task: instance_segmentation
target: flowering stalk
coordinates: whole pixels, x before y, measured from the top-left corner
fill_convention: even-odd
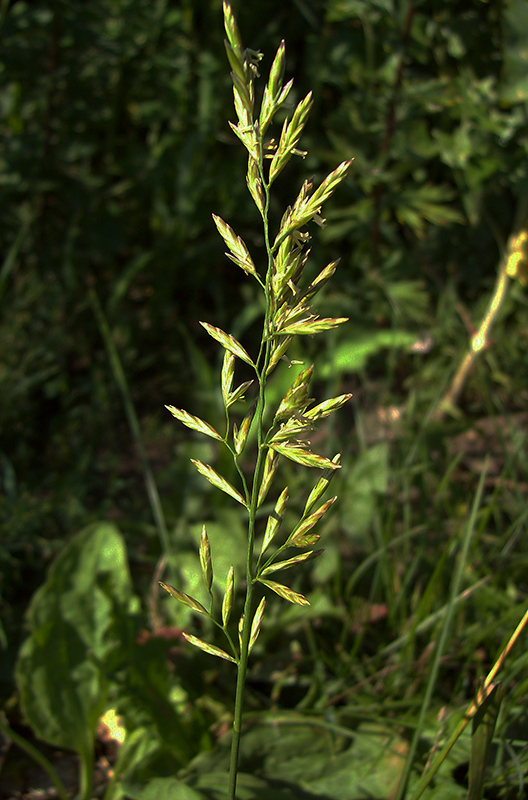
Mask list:
[[[285,121],[278,140],[265,138],[269,126],[291,90],[292,80],[284,85],[285,46],[281,42],[273,62],[258,115],[255,110],[254,84],[262,54],[243,47],[238,27],[229,3],[224,2],[225,45],[231,70],[237,124],[229,124],[248,152],[247,187],[262,219],[267,259],[265,273],[258,270],[247,245],[220,216],[212,216],[227,248],[226,255],[263,289],[265,297],[265,310],[260,345],[254,358],[233,336],[206,322],[200,324],[225,350],[221,375],[221,390],[225,413],[225,434],[221,434],[208,423],[181,409],[166,407],[182,424],[222,443],[231,454],[238,477],[238,486],[232,485],[210,465],[194,460],[195,467],[208,481],[242,505],[247,511],[248,526],[245,603],[238,625],[238,644],[234,640],[229,626],[236,590],[233,567],[229,572],[219,620],[213,610],[213,568],[207,532],[204,525],[200,546],[201,570],[210,601],[209,608],[171,586],[160,584],[177,600],[210,619],[226,635],[226,651],[185,633],[186,640],[204,651],[236,664],[237,673],[228,798],[235,799],[244,695],[248,658],[259,633],[265,607],[264,596],[255,609],[254,595],[257,583],[293,604],[308,605],[308,599],[285,584],[272,580],[269,576],[315,558],[324,551],[309,549],[321,538],[313,529],[331,507],[336,497],[315,508],[340,464],[339,454],[330,459],[312,451],[308,437],[318,421],[339,409],[350,397],[348,393],[313,406],[308,392],[313,370],[311,366],[301,371],[280,403],[268,428],[264,424],[267,379],[285,356],[295,335],[314,335],[346,322],[345,318],[321,318],[311,309],[310,302],[334,274],[338,262],[330,263],[309,285],[302,289],[302,278],[308,255],[306,244],[310,237],[303,229],[311,220],[321,224],[321,207],[345,176],[350,162],[341,163],[316,189],[306,180],[292,206],[285,211],[278,233],[272,238],[268,218],[271,186],[293,156],[306,154],[297,149],[312,103],[311,92],[297,105],[290,119]],[[279,495],[262,534],[256,525],[257,513],[272,485],[281,457],[323,471],[306,502],[303,513],[294,528],[277,541],[288,500],[287,486]],[[252,427],[256,430],[255,466],[251,478],[244,473],[241,463]],[[231,409],[251,389],[255,390],[252,405],[239,425],[232,424]],[[248,364],[256,377],[233,388],[237,358]],[[294,549],[304,551],[283,560],[283,552]]]

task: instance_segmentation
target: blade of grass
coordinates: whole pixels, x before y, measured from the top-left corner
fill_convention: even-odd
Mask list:
[[[47,773],[54,785],[60,800],[71,800],[61,779],[53,766],[43,753],[42,753],[23,737],[16,733],[6,722],[2,714],[0,714],[0,731],[17,746],[24,751]]]
[[[147,456],[139,422],[133,402],[130,390],[117,348],[106,317],[98,297],[94,289],[90,287],[89,294],[89,300],[96,318],[109,360],[114,379],[121,395],[126,416],[141,465],[148,497],[163,552],[170,564],[170,545],[166,521],[154,476]]]
[[[473,718],[473,727],[471,741],[471,750],[469,768],[469,788],[467,800],[482,800],[484,790],[485,772],[490,748],[503,696],[502,687],[497,683],[481,704]]]
[[[448,603],[434,656],[429,678],[406,762],[394,800],[404,800],[406,794],[411,771],[413,767],[419,741],[422,735],[426,720],[426,716],[432,699],[439,671],[441,659],[446,648],[451,629],[456,605],[455,601],[460,592],[460,587],[467,559],[470,544],[482,498],[488,466],[487,458],[483,467],[466,528],[462,540],[461,547],[450,590]],[[415,800],[419,796],[418,792],[412,799]]]
[[[441,751],[431,763],[427,772],[423,775],[415,792],[409,800],[418,800],[434,777],[450,751],[486,698],[492,693],[497,685],[494,681],[495,677],[528,621],[528,611],[527,609],[509,640],[493,667],[488,674],[477,697],[453,732]]]

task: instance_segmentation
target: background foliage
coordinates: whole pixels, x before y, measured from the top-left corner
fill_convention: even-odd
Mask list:
[[[339,256],[342,262],[321,312],[352,319],[323,346],[309,342],[298,358],[317,360],[321,394],[354,391],[354,407],[340,427],[328,430],[330,452],[346,446],[339,507],[327,532],[327,550],[307,579],[313,607],[302,612],[277,606],[269,621],[254,668],[253,710],[287,708],[339,714],[339,723],[383,741],[387,714],[411,714],[423,691],[420,669],[433,624],[447,594],[454,547],[474,492],[484,453],[491,456],[486,494],[472,547],[466,586],[487,582],[459,614],[437,701],[458,708],[519,618],[527,594],[525,520],[528,303],[522,283],[512,284],[489,348],[478,362],[461,399],[461,416],[425,428],[428,410],[446,386],[486,308],[506,241],[528,218],[527,142],[528,22],[524,0],[326,0],[233,4],[246,44],[265,53],[264,75],[281,38],[287,41],[287,73],[296,78],[292,104],[313,88],[315,103],[304,144],[310,155],[296,163],[297,180],[277,181],[276,216],[309,174],[317,180],[347,158],[354,157],[351,175],[327,208],[328,225],[314,241],[313,270]],[[112,691],[135,724],[156,725],[157,739],[180,765],[213,746],[221,732],[227,671],[205,667],[200,654],[179,653],[179,678],[165,662],[168,642],[143,635],[158,615],[169,627],[187,624],[168,605],[152,610],[151,579],[161,552],[121,399],[87,290],[96,289],[121,358],[165,508],[174,553],[164,553],[195,595],[194,554],[206,507],[212,542],[226,565],[236,559],[242,527],[236,512],[188,470],[188,455],[207,460],[203,442],[188,441],[161,408],[168,401],[214,421],[219,414],[217,352],[197,323],[204,317],[249,343],[260,302],[228,261],[210,215],[219,212],[257,253],[262,244],[244,181],[244,154],[226,125],[233,112],[218,0],[122,0],[18,2],[1,4],[0,123],[3,145],[0,157],[0,311],[0,578],[1,696],[14,697],[14,663],[24,635],[23,614],[53,559],[79,528],[102,519],[114,520],[126,541],[135,592],[136,659],[148,652],[164,663],[150,681],[164,701],[175,703],[192,746],[183,755],[154,720],[156,703],[137,671],[133,693],[117,680]],[[510,741],[524,742],[521,678],[509,688]],[[498,750],[495,791],[507,792],[512,772]],[[345,760],[356,756],[334,732],[329,738]],[[248,744],[247,765],[262,745],[257,732]],[[311,787],[340,797],[319,775]],[[283,778],[270,750],[268,771]],[[373,735],[363,717],[384,722]],[[511,668],[512,681],[525,664],[520,659]],[[228,528],[232,545],[221,544]]]

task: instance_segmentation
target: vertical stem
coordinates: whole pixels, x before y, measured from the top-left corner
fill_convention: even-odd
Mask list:
[[[241,736],[242,717],[246,675],[249,650],[249,642],[251,626],[252,608],[253,583],[249,582],[247,588],[244,612],[240,658],[238,666],[232,738],[231,747],[229,777],[228,800],[235,800],[238,769],[238,764]]]
[[[252,485],[251,502],[249,510],[246,578],[247,582],[240,647],[240,656],[237,667],[237,677],[233,726],[230,759],[228,800],[236,800],[236,790],[244,698],[253,610],[254,574],[253,560],[255,527],[259,490],[264,462],[264,433],[263,426],[266,397],[265,393],[266,377],[270,354],[269,326],[270,308],[270,294],[269,289],[271,277],[272,257],[269,236],[268,214],[269,206],[269,187],[264,179],[262,157],[259,167],[265,194],[265,208],[263,216],[264,235],[268,259],[268,264],[265,288],[266,310],[258,362],[260,367],[260,373],[257,368],[259,383],[259,393],[257,411],[257,424],[258,450]]]
[[[246,580],[247,581],[241,637],[240,656],[237,667],[237,677],[229,775],[228,800],[235,800],[241,733],[244,696],[252,621],[254,584],[253,579],[253,557],[255,526],[258,498],[258,491],[261,479],[264,460],[263,433],[263,417],[265,405],[265,374],[267,363],[267,357],[265,357],[265,366],[260,376],[260,386],[257,417],[258,427],[258,452],[253,481],[251,503],[249,510]]]

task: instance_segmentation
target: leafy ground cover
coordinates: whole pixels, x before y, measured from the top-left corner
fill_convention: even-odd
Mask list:
[[[192,409],[211,422],[221,419],[217,353],[195,322],[205,316],[245,340],[252,339],[260,302],[227,262],[210,215],[218,211],[257,249],[259,231],[246,197],[245,166],[225,123],[232,115],[220,10],[215,2],[164,2],[25,3],[2,4],[1,127],[3,132],[0,295],[1,313],[0,679],[2,744],[0,790],[9,799],[64,785],[64,794],[215,800],[223,796],[229,740],[233,671],[185,645],[181,632],[197,622],[157,589],[159,577],[202,599],[197,547],[205,520],[219,576],[242,567],[242,516],[192,471],[188,457],[216,461],[216,445],[185,436],[163,412],[164,402]],[[319,398],[353,392],[350,407],[323,431],[330,455],[341,449],[344,465],[333,488],[340,499],[322,532],[326,553],[291,584],[311,600],[307,608],[271,604],[250,665],[240,798],[393,798],[412,754],[406,797],[412,798],[431,755],[439,754],[526,611],[527,365],[528,308],[525,285],[526,169],[526,11],[524,3],[330,2],[239,8],[244,40],[270,58],[283,37],[299,98],[313,88],[315,103],[306,137],[309,156],[296,164],[298,178],[278,185],[277,216],[310,174],[318,181],[341,161],[354,157],[351,176],[336,195],[313,253],[314,271],[338,256],[341,266],[319,309],[325,315],[352,319],[324,345],[308,340],[294,358],[323,364],[312,389]],[[526,650],[522,633],[498,674],[502,693],[485,775],[485,798],[523,798],[527,769]],[[469,725],[426,791],[426,797],[466,797],[479,786],[470,766],[473,739]],[[119,713],[125,744],[111,740],[100,719],[109,708]],[[473,363],[451,405],[442,405],[468,352]],[[292,497],[303,488],[294,466],[283,466]],[[280,401],[292,379],[288,370],[269,388]],[[471,345],[484,320],[494,320],[481,350]],[[215,632],[204,623],[200,634],[214,642]],[[57,685],[69,689],[57,704]]]

